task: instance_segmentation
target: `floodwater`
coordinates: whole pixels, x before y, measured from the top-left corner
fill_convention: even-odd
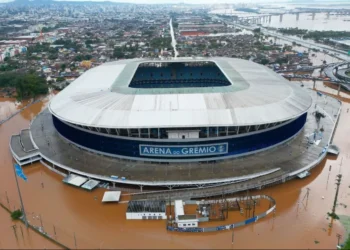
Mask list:
[[[297,20],[297,16],[294,14],[284,14],[281,22],[280,20],[280,16],[271,16],[271,22],[265,22],[261,24],[264,26],[278,28],[295,28],[313,30],[319,30],[346,31],[350,31],[350,16],[340,15],[333,15],[332,13],[328,17],[327,13],[317,13],[313,19],[312,14],[308,13],[299,14],[299,20]]]
[[[318,13],[314,16],[310,13],[303,13],[299,15],[299,20],[296,14],[284,14],[281,22],[280,15],[275,15],[271,16],[271,22],[269,22],[269,18],[262,19],[261,25],[265,27],[284,28],[295,28],[321,31],[321,30],[344,31],[350,31],[350,15],[336,15],[334,12],[327,16],[327,13]],[[211,12],[211,13],[218,14],[234,15],[240,17],[256,17],[265,15],[263,14],[259,14],[235,11],[231,9],[219,9]]]
[[[7,118],[13,114],[18,110],[22,108],[30,102],[28,101],[19,102],[14,98],[4,98],[0,97],[0,121],[5,119]]]
[[[275,217],[271,215],[251,225],[234,229],[234,241],[232,245],[232,231],[226,231],[211,233],[173,233],[165,231],[166,221],[126,221],[125,216],[127,204],[100,204],[104,190],[100,189],[90,192],[69,186],[62,183],[62,176],[52,172],[38,163],[25,167],[25,172],[28,177],[28,182],[19,181],[28,218],[33,224],[40,226],[62,243],[72,248],[177,248],[200,248],[205,249],[220,248],[321,248],[334,249],[337,242],[336,233],[342,234],[345,239],[346,232],[340,222],[327,219],[327,212],[331,212],[335,191],[335,179],[337,174],[342,173],[343,179],[340,189],[338,203],[348,203],[350,192],[349,184],[350,178],[349,162],[350,142],[348,138],[350,131],[350,113],[346,113],[350,105],[350,95],[341,92],[341,97],[344,101],[339,124],[333,142],[342,149],[339,157],[329,157],[311,171],[311,176],[301,180],[293,180],[286,183],[261,190],[250,192],[250,194],[266,194],[274,197],[277,203],[277,209]],[[19,208],[19,202],[12,167],[12,160],[8,147],[10,136],[28,127],[31,118],[43,109],[49,98],[41,102],[34,104],[7,122],[0,126],[0,201],[6,205],[6,198],[5,191],[7,191],[11,208]],[[12,227],[0,225],[0,233],[1,248],[24,248],[24,244],[15,241]],[[47,239],[35,239],[35,244],[25,244],[26,248],[50,247]],[[213,225],[225,224],[234,221],[245,220],[245,216],[230,213],[228,221],[211,223]],[[336,95],[337,91],[318,82],[316,86],[320,91],[329,92]],[[336,208],[338,214],[350,215],[349,208],[340,205]],[[0,211],[0,221],[6,221],[7,225],[12,225],[8,214]],[[304,82],[305,87],[312,87],[312,82]],[[307,198],[307,188],[311,189]],[[123,196],[121,201],[125,201],[127,197]]]

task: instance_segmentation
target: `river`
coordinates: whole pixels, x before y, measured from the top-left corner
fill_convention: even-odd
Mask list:
[[[327,13],[317,13],[313,20],[312,14],[308,13],[304,13],[299,15],[299,20],[297,20],[297,15],[293,14],[284,14],[281,23],[280,20],[280,16],[271,16],[271,22],[265,22],[261,24],[264,26],[278,28],[295,28],[313,30],[322,31],[326,30],[339,31],[350,31],[350,16],[340,15],[327,15]]]
[[[174,56],[175,58],[178,57],[178,52],[176,47],[177,43],[175,37],[174,31],[172,23],[172,19],[171,18],[169,24],[170,28],[170,32],[172,41],[171,44],[174,50]]]
[[[280,19],[280,15],[273,15],[271,18],[271,22],[269,22],[268,18],[261,22],[262,26],[278,28],[295,28],[313,30],[322,31],[326,30],[339,31],[350,31],[350,15],[335,15],[335,13],[331,13],[329,16],[327,13],[319,13],[315,14],[314,19],[311,13],[303,13],[299,15],[299,20],[296,14],[283,14],[282,22]],[[239,12],[229,9],[218,9],[209,13],[218,14],[234,15],[240,17],[257,17],[265,14],[260,14],[243,12]]]
[[[89,192],[63,184],[61,176],[52,172],[38,163],[25,167],[24,171],[28,177],[28,182],[19,180],[24,202],[31,222],[37,225],[43,224],[46,231],[53,236],[56,231],[56,238],[72,248],[152,248],[156,249],[167,248],[178,249],[199,248],[204,249],[281,248],[321,248],[334,249],[337,241],[336,234],[340,232],[345,238],[345,230],[338,220],[332,223],[333,227],[329,228],[330,221],[325,214],[331,210],[335,191],[335,178],[338,173],[343,173],[343,178],[339,195],[339,203],[347,203],[350,195],[348,184],[350,180],[349,158],[350,144],[348,139],[350,115],[347,111],[350,106],[350,96],[346,93],[341,93],[340,98],[344,100],[339,124],[333,142],[341,148],[341,154],[337,157],[328,157],[321,164],[311,171],[311,176],[301,180],[293,180],[277,186],[251,192],[251,194],[266,194],[274,197],[277,203],[276,217],[269,216],[251,225],[238,228],[234,230],[235,236],[234,244],[231,243],[232,232],[226,231],[216,233],[194,234],[172,233],[167,232],[165,228],[165,221],[129,221],[125,220],[126,204],[101,204],[101,200],[104,190],[100,189]],[[12,158],[8,148],[10,136],[29,126],[30,120],[46,106],[50,98],[47,98],[41,102],[34,104],[0,126],[0,201],[6,203],[5,191],[7,191],[11,207],[19,208],[19,202],[16,190],[12,168]],[[8,214],[0,211],[0,221],[5,221],[6,225],[0,224],[2,248],[37,248],[50,247],[46,239],[41,238],[36,239],[34,244],[25,244],[15,241]],[[337,91],[318,82],[316,87],[320,90],[335,94]],[[337,206],[337,214],[350,215],[349,207]],[[245,220],[245,216],[230,216],[228,221]],[[312,82],[304,82],[305,87],[312,87]],[[310,188],[310,195],[305,199],[307,188]],[[213,222],[212,225],[220,225],[224,222]],[[122,196],[122,202],[128,197]]]

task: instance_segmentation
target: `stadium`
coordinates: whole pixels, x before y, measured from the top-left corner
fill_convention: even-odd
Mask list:
[[[220,57],[211,58],[134,59],[109,62],[87,71],[54,97],[46,108],[31,121],[30,128],[11,137],[10,148],[15,160],[22,166],[38,160],[48,168],[65,176],[73,174],[89,180],[94,180],[112,185],[145,188],[185,188],[216,186],[221,185],[216,192],[221,193],[225,185],[239,185],[239,187],[227,186],[228,191],[251,188],[242,183],[248,182],[255,188],[263,186],[268,182],[285,181],[317,165],[325,157],[340,111],[340,101],[330,97],[326,101],[314,91],[307,90],[292,82],[288,81],[265,66],[246,60]],[[317,108],[326,115],[316,121],[313,117]],[[316,143],[310,144],[310,134]],[[316,133],[322,126],[322,133]],[[196,196],[192,191],[191,196]]]
[[[54,98],[49,107],[55,127],[61,136],[83,148],[110,156],[135,160],[165,162],[207,161],[225,159],[250,154],[276,146],[289,140],[302,129],[306,120],[306,112],[311,104],[311,99],[306,92],[288,82],[263,66],[245,60],[222,58],[216,58],[209,60],[178,59],[166,61],[126,60],[108,63],[87,72]]]

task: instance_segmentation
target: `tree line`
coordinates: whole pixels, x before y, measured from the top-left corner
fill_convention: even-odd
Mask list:
[[[15,87],[17,94],[17,98],[19,99],[34,98],[39,95],[43,94],[47,94],[48,90],[48,86],[47,86],[45,78],[40,77],[32,73],[22,74],[7,72],[0,74],[0,88],[9,87]]]

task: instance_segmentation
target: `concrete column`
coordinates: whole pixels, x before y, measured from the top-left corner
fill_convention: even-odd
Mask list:
[[[313,80],[313,87],[315,90],[315,84],[316,80],[314,78]]]
[[[143,192],[143,187],[144,186],[140,185],[140,192]]]
[[[283,20],[283,14],[280,14],[280,22],[284,21]]]
[[[316,13],[314,13],[316,12],[312,13],[312,20],[316,19],[315,18]]]
[[[299,21],[299,13],[296,13],[296,20]]]
[[[271,18],[272,16],[270,14],[269,18],[269,22],[271,22]]]
[[[115,188],[115,182],[112,183],[113,188]]]

